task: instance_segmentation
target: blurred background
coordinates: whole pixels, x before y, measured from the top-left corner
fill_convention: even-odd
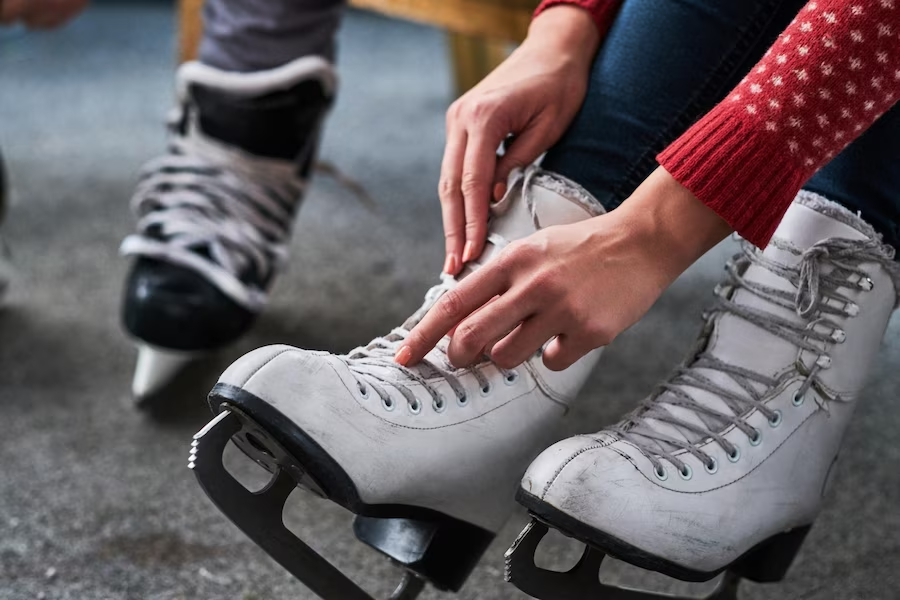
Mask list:
[[[341,31],[338,65],[342,82],[337,105],[326,127],[320,160],[328,166],[316,176],[298,220],[289,271],[279,280],[270,306],[250,335],[182,382],[180,392],[152,410],[135,410],[129,392],[135,351],[119,325],[120,295],[128,262],[117,255],[118,243],[134,228],[128,205],[140,164],[164,150],[164,119],[173,102],[173,77],[179,51],[177,7],[172,2],[95,1],[86,13],[58,32],[35,33],[0,27],[0,146],[6,160],[12,199],[2,233],[12,250],[16,272],[7,305],[0,316],[0,599],[314,598],[310,593],[247,539],[209,503],[186,466],[191,435],[209,419],[204,396],[225,366],[244,353],[263,344],[278,343],[342,352],[368,341],[413,312],[441,269],[443,246],[436,189],[443,143],[444,112],[457,94],[494,64],[527,23],[506,19],[511,27],[486,44],[477,40],[486,21],[452,16],[463,36],[378,11],[350,10]],[[900,324],[895,318],[846,443],[826,506],[787,580],[775,586],[744,585],[742,597],[750,599],[895,599],[900,597],[900,371]],[[578,428],[593,432],[631,408],[676,365],[695,337],[702,305],[721,274],[720,264],[735,248],[729,240],[718,247],[673,285],[644,321],[614,342],[584,392]],[[350,515],[332,505],[295,493],[286,516],[291,527],[373,593],[386,597],[398,575],[385,560],[353,540]],[[517,599],[526,597],[502,581],[503,553],[527,518],[518,512],[458,597],[468,599]],[[547,548],[550,562],[574,564],[578,546],[557,538]],[[359,184],[375,205],[370,208],[347,182],[328,174],[335,170]],[[643,576],[618,566],[609,577],[635,581]],[[451,598],[429,590],[424,598]]]

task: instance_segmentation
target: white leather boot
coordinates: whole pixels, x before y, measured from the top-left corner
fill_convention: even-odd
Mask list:
[[[600,354],[596,350],[562,373],[546,369],[539,354],[513,370],[500,369],[487,359],[472,367],[456,370],[445,355],[449,337],[442,340],[419,365],[406,369],[392,359],[410,330],[440,296],[458,284],[455,278],[444,275],[441,283],[430,290],[422,307],[405,324],[342,357],[285,346],[269,346],[250,353],[231,365],[209,396],[212,409],[240,417],[234,440],[243,451],[271,470],[286,469],[296,481],[359,515],[378,518],[357,520],[356,535],[443,589],[457,589],[513,509],[516,486],[530,461],[545,447],[560,437],[559,425]],[[602,213],[603,209],[587,192],[564,178],[533,167],[515,176],[504,199],[493,205],[487,248],[478,262],[468,264],[466,273],[486,262],[511,241],[528,236],[542,227],[577,222]],[[194,468],[221,468],[221,458],[205,450],[205,431],[199,437]],[[238,525],[244,509],[222,507]],[[385,545],[391,539],[407,540],[397,553]],[[309,582],[297,565],[284,565]],[[251,524],[244,530],[261,543]]]
[[[781,580],[818,512],[844,434],[897,300],[898,270],[893,249],[883,244],[870,226],[845,209],[814,194],[801,192],[787,213],[769,246],[762,253],[745,243],[742,253],[728,264],[729,280],[716,288],[718,302],[708,314],[695,351],[655,393],[618,424],[597,434],[576,436],[551,446],[532,463],[522,481],[518,499],[539,519],[605,553],[644,568],[689,581],[705,581],[724,570],[757,581]]]

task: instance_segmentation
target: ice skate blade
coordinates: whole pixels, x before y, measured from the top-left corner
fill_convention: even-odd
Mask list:
[[[231,409],[225,409],[193,438],[188,465],[194,472],[201,487],[216,506],[251,539],[312,591],[325,600],[374,600],[371,596],[287,529],[282,518],[285,502],[298,483],[294,474],[274,463],[274,476],[265,487],[257,492],[251,492],[231,476],[223,465],[222,457],[227,444],[234,436],[246,431],[259,431],[259,427],[247,416]],[[389,600],[414,600],[424,588],[424,582],[407,572],[402,582]],[[275,441],[268,439],[266,443],[274,454],[289,456],[283,448],[271,446]]]
[[[532,519],[505,554],[505,579],[527,594],[541,600],[737,600],[739,577],[729,572],[725,573],[714,590],[702,598],[675,595],[614,586],[602,583],[599,577],[600,567],[606,554],[587,545],[579,562],[568,572],[551,571],[536,566],[534,558],[539,544],[549,530],[548,526],[536,519]]]
[[[164,350],[142,343],[138,343],[138,354],[132,386],[132,395],[138,405],[146,400],[157,395],[166,388],[187,365],[199,358],[199,354]]]

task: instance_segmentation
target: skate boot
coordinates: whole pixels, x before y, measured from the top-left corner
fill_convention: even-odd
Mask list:
[[[507,579],[527,593],[543,600],[586,598],[660,598],[648,592],[623,591],[600,582],[597,571],[604,554],[685,581],[707,581],[726,571],[710,598],[735,598],[739,578],[771,583],[782,580],[819,510],[842,438],[895,305],[900,273],[891,247],[883,245],[871,227],[849,211],[814,194],[802,191],[789,209],[769,246],[762,252],[745,243],[742,252],[728,263],[729,281],[716,287],[717,305],[705,315],[705,326],[693,353],[656,392],[617,425],[595,434],[576,436],[553,445],[530,464],[516,497],[535,517],[507,554]],[[580,563],[566,574],[536,568],[532,554],[549,526],[588,545]]]
[[[250,73],[224,72],[196,62],[182,65],[177,76],[180,107],[172,125],[169,153],[146,164],[131,204],[138,217],[137,232],[124,240],[120,252],[136,258],[125,286],[123,313],[124,327],[138,341],[139,353],[132,391],[138,402],[159,392],[189,360],[224,346],[243,334],[262,310],[275,277],[286,258],[292,225],[312,165],[322,122],[333,96],[336,80],[330,63],[318,57],[305,57],[273,70]]]
[[[407,570],[407,583],[394,598],[413,598],[426,580],[441,590],[458,590],[513,509],[516,486],[527,465],[548,443],[560,438],[559,426],[600,353],[596,350],[562,373],[547,370],[538,354],[511,371],[497,367],[486,357],[474,366],[456,370],[446,358],[447,337],[418,365],[409,369],[394,362],[392,357],[410,331],[439,297],[455,287],[457,279],[443,274],[441,282],[427,293],[424,304],[408,321],[385,336],[342,356],[281,346],[266,347],[250,353],[229,367],[208,397],[217,417],[195,437],[190,464],[211,500],[250,537],[317,594],[329,600],[369,599],[368,595],[284,528],[282,517],[285,499],[297,484],[358,514],[354,527],[357,538],[385,554]],[[487,248],[479,260],[467,265],[462,277],[478,268],[508,244],[546,226],[576,222],[601,213],[603,208],[583,190],[562,177],[533,168],[512,177],[507,195],[493,206]],[[250,494],[223,469],[222,453],[229,440],[275,475],[264,492]]]

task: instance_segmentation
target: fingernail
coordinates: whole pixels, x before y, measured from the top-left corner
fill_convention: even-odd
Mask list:
[[[464,247],[463,255],[462,260],[464,263],[469,261],[474,258],[474,243],[471,241],[467,241]]]
[[[409,361],[412,355],[412,349],[408,346],[402,346],[397,352],[394,357],[394,361],[399,364],[405,366]]]
[[[493,194],[495,201],[500,201],[503,197],[506,191],[506,184],[502,182],[498,182],[494,187]]]
[[[445,274],[455,275],[459,269],[459,261],[455,253],[447,256],[444,266],[443,270]]]

